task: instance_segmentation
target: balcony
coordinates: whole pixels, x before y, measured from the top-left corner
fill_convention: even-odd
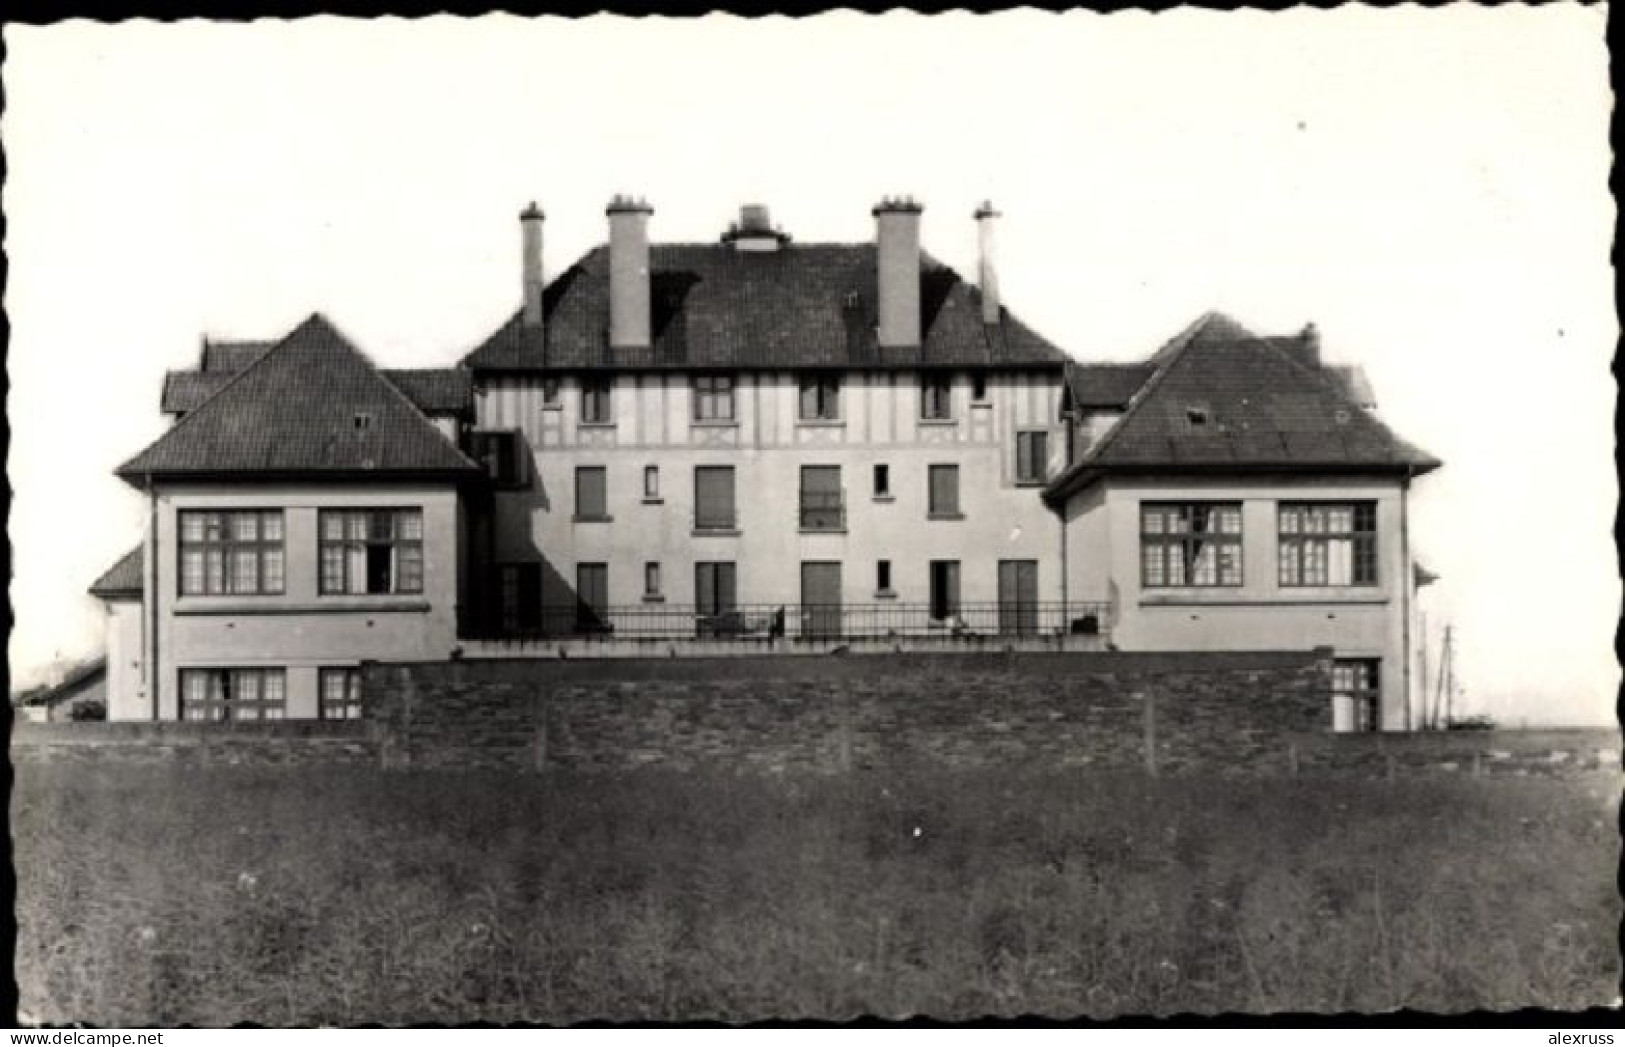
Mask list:
[[[800,529],[805,532],[843,532],[846,528],[844,491],[805,491],[800,492],[799,521]]]
[[[969,646],[985,642],[1028,640],[1069,641],[1065,646],[1103,645],[1111,626],[1111,606],[1106,603],[1016,602],[959,604],[957,608],[888,601],[868,604],[746,604],[717,608],[662,604],[596,607],[578,603],[527,608],[518,614],[464,622],[459,634],[464,641],[506,643],[566,641],[590,645],[624,641],[756,641],[758,646],[781,640],[792,642],[857,641],[921,641],[909,646],[935,646],[939,641]]]

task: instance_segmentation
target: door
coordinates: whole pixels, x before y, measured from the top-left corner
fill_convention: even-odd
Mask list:
[[[610,629],[608,609],[607,565],[600,563],[585,563],[577,565],[577,617],[576,628],[578,633],[591,633],[606,632]]]
[[[930,617],[938,622],[959,618],[960,608],[959,561],[930,561]]]
[[[999,633],[1007,635],[1035,635],[1038,629],[1037,586],[1037,562],[1032,560],[1007,560],[999,562],[998,590]]]
[[[698,562],[696,566],[696,627],[698,635],[703,637],[737,632],[741,626],[737,605],[736,565],[732,562]]]
[[[837,562],[802,562],[801,572],[802,635],[811,638],[833,638],[841,635],[842,616],[841,595],[841,564]]]

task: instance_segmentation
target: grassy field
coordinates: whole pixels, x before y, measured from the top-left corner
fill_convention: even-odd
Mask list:
[[[539,777],[324,769],[20,766],[11,811],[18,885],[16,974],[24,1010],[43,1020],[122,1024],[321,1023],[890,1016],[1095,1015],[1195,1012],[1578,1007],[1611,1002],[1618,992],[1617,780],[1249,781],[1040,773],[916,772],[817,780],[641,772],[614,777]]]

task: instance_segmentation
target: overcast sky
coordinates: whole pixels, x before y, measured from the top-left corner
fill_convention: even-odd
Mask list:
[[[603,205],[618,190],[649,197],[654,238],[712,240],[744,201],[762,201],[798,241],[868,240],[877,198],[906,191],[924,202],[924,246],[966,275],[974,274],[973,206],[987,196],[1001,207],[1001,284],[1008,306],[1080,359],[1141,358],[1210,307],[1265,333],[1319,325],[1327,357],[1366,368],[1387,421],[1447,464],[1416,485],[1412,533],[1419,558],[1443,578],[1423,594],[1431,625],[1454,623],[1467,707],[1514,722],[1610,721],[1617,673],[1610,645],[1620,594],[1613,549],[1611,228],[1604,7],[1459,7],[1080,15],[827,16],[806,20],[450,19],[6,27],[7,237],[14,613],[13,676],[101,647],[101,612],[84,588],[141,535],[142,501],[110,472],[164,429],[157,402],[164,369],[195,366],[200,336],[274,337],[321,310],[382,365],[450,365],[518,304],[518,209],[533,197],[547,210],[547,266],[555,273],[604,235]]]

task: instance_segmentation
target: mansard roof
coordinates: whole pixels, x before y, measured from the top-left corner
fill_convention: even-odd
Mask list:
[[[89,588],[89,594],[105,599],[125,597],[140,597],[144,588],[144,553],[142,544],[138,544],[103,573]]]
[[[608,246],[599,245],[552,281],[544,292],[542,334],[521,324],[518,311],[461,362],[474,370],[556,371],[593,369],[656,370],[833,368],[866,369],[956,367],[1061,368],[1068,356],[1004,308],[999,324],[984,324],[980,292],[948,267],[921,253],[921,346],[902,349],[879,347],[876,338],[876,252],[873,244],[787,244],[774,251],[742,252],[724,243],[675,243],[650,245],[651,346],[646,349],[609,348]]]
[[[1258,471],[1423,474],[1441,465],[1435,458],[1401,439],[1351,396],[1351,378],[1322,366],[1308,339],[1260,338],[1223,314],[1208,313],[1152,357],[1153,372],[1134,395],[1118,423],[1076,463],[1047,487],[1044,496],[1053,503],[1106,474],[1195,471],[1216,474]]]
[[[145,450],[115,470],[123,479],[233,476],[271,478],[405,477],[453,479],[477,475],[479,470],[396,385],[389,381],[323,316],[313,315],[277,344],[254,359]]]

